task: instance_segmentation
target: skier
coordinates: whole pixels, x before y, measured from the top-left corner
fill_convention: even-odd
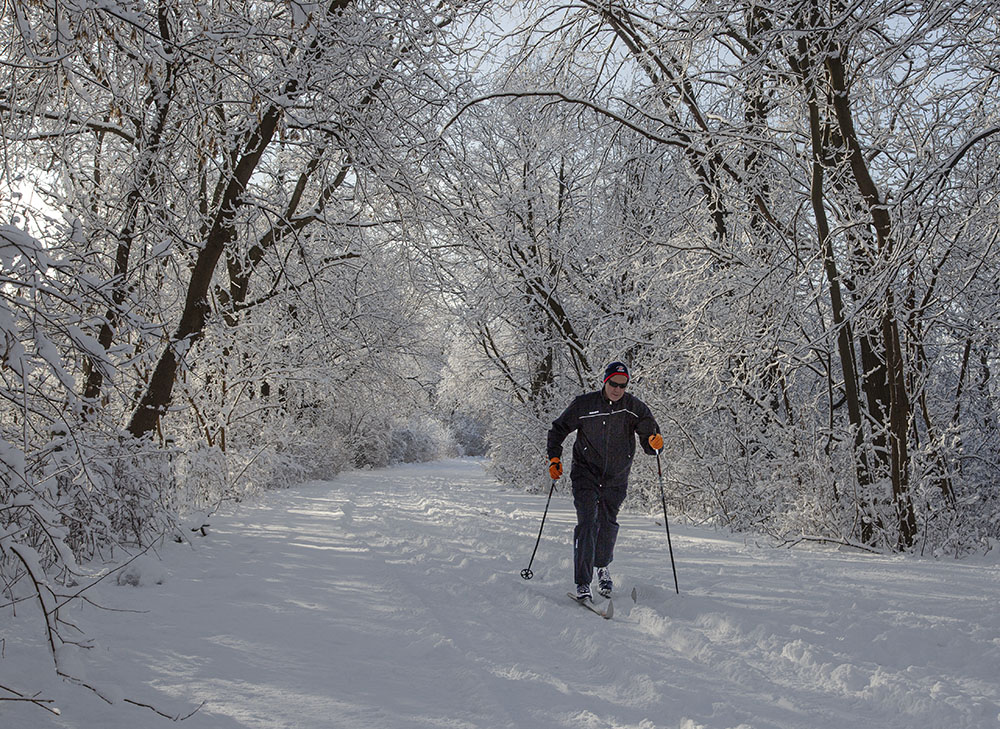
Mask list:
[[[654,456],[664,445],[657,423],[647,405],[626,390],[630,379],[629,370],[624,363],[615,360],[605,368],[602,390],[579,395],[552,424],[547,437],[547,452],[550,476],[554,481],[561,477],[563,470],[561,460],[563,440],[573,431],[577,433],[573,451],[571,478],[577,522],[574,532],[574,568],[577,600],[592,600],[591,584],[596,566],[599,591],[605,597],[611,597],[613,582],[609,570],[619,527],[616,518],[626,494],[628,477],[635,452],[635,437],[638,433],[643,451]]]

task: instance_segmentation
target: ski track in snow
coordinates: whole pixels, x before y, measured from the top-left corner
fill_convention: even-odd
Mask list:
[[[663,525],[652,516],[624,515],[613,573],[616,580],[615,618],[610,622],[570,604],[572,515],[567,478],[553,499],[530,581],[518,577],[531,555],[547,495],[503,491],[472,458],[359,472],[274,493],[212,519],[209,536],[188,545],[167,544],[147,574],[165,573],[163,585],[145,579],[138,588],[102,583],[89,595],[118,613],[76,605],[65,617],[84,628],[95,645],[66,661],[110,697],[125,697],[184,715],[204,701],[202,709],[179,725],[190,729],[403,729],[737,729],[983,729],[1000,726],[1000,569],[995,560],[936,560],[854,554],[828,549],[771,550],[710,529],[671,525],[681,593],[675,594]],[[17,620],[5,615],[0,685],[40,689],[64,711],[61,718],[22,703],[0,702],[2,729],[129,729],[173,725],[148,711],[119,701],[108,706],[83,688],[55,679],[43,659],[42,637],[22,604]]]

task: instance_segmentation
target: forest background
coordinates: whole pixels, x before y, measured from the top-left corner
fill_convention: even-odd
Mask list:
[[[993,2],[631,2],[242,2],[191,0],[7,0],[0,4],[0,161],[0,574],[4,611],[39,600],[54,655],[64,637],[58,607],[79,594],[80,564],[133,554],[229,499],[344,469],[485,452],[501,481],[523,488],[546,488],[544,432],[573,395],[596,387],[605,362],[623,358],[634,371],[633,389],[657,414],[664,432],[668,504],[673,513],[778,540],[827,540],[872,550],[955,556],[994,549],[1000,536],[1000,426],[997,421],[1000,289],[1000,32]],[[636,480],[633,505],[660,504],[655,481]]]

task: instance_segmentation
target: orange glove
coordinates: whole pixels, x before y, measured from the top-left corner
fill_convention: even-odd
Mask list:
[[[648,442],[651,448],[657,451],[662,450],[664,442],[661,434],[655,433],[648,438]]]
[[[559,457],[554,457],[550,459],[549,472],[552,480],[558,480],[562,476],[563,468]]]

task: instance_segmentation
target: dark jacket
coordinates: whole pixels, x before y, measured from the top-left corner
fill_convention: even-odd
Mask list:
[[[610,488],[625,488],[635,452],[635,437],[637,433],[642,447],[650,456],[656,453],[648,444],[648,437],[660,430],[648,407],[640,400],[627,391],[617,403],[610,402],[604,395],[603,389],[576,397],[566,410],[553,422],[547,438],[547,458],[562,457],[562,442],[573,430],[577,433],[573,451],[571,478],[575,482],[582,479]]]

